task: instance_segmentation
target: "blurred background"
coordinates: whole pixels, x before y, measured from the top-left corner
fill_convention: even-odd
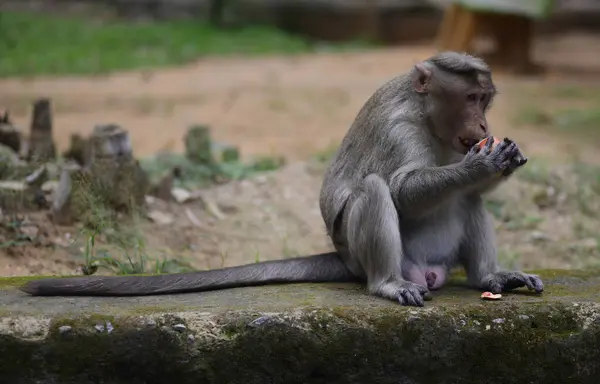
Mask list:
[[[500,93],[488,117],[495,135],[514,138],[531,160],[512,180],[486,199],[497,223],[501,262],[508,268],[587,268],[600,266],[600,1],[596,0],[190,0],[19,0],[0,2],[0,108],[10,113],[10,126],[20,128],[27,137],[34,100],[48,97],[52,107],[52,135],[59,153],[68,151],[73,134],[89,135],[96,124],[117,123],[129,132],[134,153],[150,176],[157,180],[175,164],[185,169],[182,177],[173,182],[179,194],[197,191],[199,198],[150,203],[150,213],[120,229],[108,224],[92,235],[82,224],[58,225],[48,219],[45,211],[3,216],[0,231],[0,276],[80,273],[81,267],[112,258],[104,270],[109,273],[215,268],[262,260],[289,257],[330,249],[318,208],[318,195],[324,167],[364,102],[385,81],[440,50],[466,51],[482,56],[491,64]],[[214,143],[237,147],[241,158],[220,168],[226,179],[217,181],[186,160],[184,138],[191,125],[209,126]],[[137,240],[130,242],[115,237],[116,232]],[[97,236],[97,244],[90,248],[90,236]]]

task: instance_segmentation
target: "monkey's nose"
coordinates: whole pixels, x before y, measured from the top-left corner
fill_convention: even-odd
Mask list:
[[[487,132],[487,126],[484,124],[480,123],[479,125],[481,130],[484,132]]]

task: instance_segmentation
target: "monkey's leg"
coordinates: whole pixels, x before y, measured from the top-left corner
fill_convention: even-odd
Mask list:
[[[499,293],[524,286],[539,293],[543,291],[543,281],[536,275],[529,274],[519,271],[501,271],[498,265],[493,223],[483,204],[481,197],[477,196],[467,203],[468,218],[465,224],[465,235],[460,250],[460,258],[466,270],[469,284],[477,288]]]
[[[350,257],[358,260],[367,277],[367,287],[370,293],[382,297],[399,301],[402,305],[423,306],[424,300],[423,295],[429,291],[426,287],[404,280],[401,266],[403,254],[398,215],[392,200],[389,188],[383,179],[373,174],[366,177],[358,189],[350,196],[344,215],[344,223],[342,229],[346,231],[346,236]]]

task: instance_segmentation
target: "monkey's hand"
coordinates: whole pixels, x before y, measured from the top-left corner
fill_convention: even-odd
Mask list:
[[[428,293],[429,291],[427,287],[405,280],[397,279],[397,280],[384,283],[376,289],[374,293],[379,296],[394,300],[398,300],[401,305],[406,306],[417,306],[421,307],[424,306],[424,301],[428,301],[432,298]]]
[[[518,271],[500,271],[486,276],[483,280],[483,288],[488,290],[495,294],[526,286],[530,290],[535,290],[537,294],[543,292],[544,287],[542,281],[539,276]]]
[[[529,158],[525,157],[516,143],[509,139],[505,139],[510,141],[513,143],[517,146],[517,154],[513,157],[509,166],[502,174],[502,176],[507,177],[511,175],[517,168],[519,168],[527,163],[528,159]]]
[[[484,179],[500,176],[510,168],[514,158],[520,153],[519,149],[516,143],[506,137],[500,144],[493,146],[494,139],[490,137],[485,145],[481,148],[477,145],[473,146],[465,156],[463,163],[467,169],[475,175],[480,176]]]

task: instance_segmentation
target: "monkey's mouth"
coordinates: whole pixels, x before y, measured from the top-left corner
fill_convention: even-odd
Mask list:
[[[460,138],[459,136],[459,140],[462,145],[469,149],[475,145],[480,141],[476,139],[468,139]]]

